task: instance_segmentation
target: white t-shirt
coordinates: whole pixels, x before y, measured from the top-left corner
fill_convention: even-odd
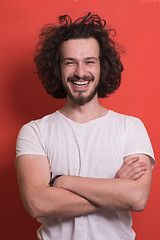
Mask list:
[[[152,166],[154,166],[154,156],[151,144],[146,130],[142,122],[137,118],[116,113],[110,110],[106,115],[97,119],[84,123],[77,123],[66,117],[58,111],[39,120],[33,121],[23,126],[19,133],[17,141],[17,157],[26,154],[33,154],[44,155],[48,158],[53,176],[60,174],[85,177],[102,178],[114,178],[116,173],[123,164],[124,157],[132,154],[141,153],[149,155],[151,159]],[[60,218],[50,217],[36,219],[43,225],[37,230],[37,235],[39,240],[94,240],[132,240],[136,237],[132,227],[132,221],[130,212],[126,211],[112,211],[105,209],[101,209],[93,213],[75,217]]]

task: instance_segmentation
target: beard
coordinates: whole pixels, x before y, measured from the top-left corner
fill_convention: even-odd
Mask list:
[[[98,90],[98,83],[97,83],[92,90],[87,96],[84,96],[83,94],[85,91],[84,90],[80,91],[78,91],[78,95],[75,96],[70,90],[68,86],[63,84],[63,87],[66,94],[73,102],[80,106],[81,106],[89,102],[93,99],[96,94]],[[67,81],[74,81],[79,79],[84,80],[88,80],[93,82],[94,81],[94,77],[93,76],[89,77],[91,76],[85,76],[81,78],[75,77],[68,77]]]

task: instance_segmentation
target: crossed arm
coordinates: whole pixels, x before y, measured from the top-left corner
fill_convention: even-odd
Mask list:
[[[132,156],[125,158],[123,166],[120,169],[116,174],[115,179],[105,179],[87,178],[71,176],[63,176],[57,179],[54,184],[54,187],[49,187],[50,175],[50,168],[48,160],[45,156],[31,155],[24,155],[17,158],[17,174],[20,191],[25,207],[32,217],[44,217],[48,216],[63,217],[77,216],[87,214],[95,211],[103,207],[113,210],[123,210],[142,211],[146,204],[149,193],[152,173],[150,160],[147,155],[139,154],[139,158]]]

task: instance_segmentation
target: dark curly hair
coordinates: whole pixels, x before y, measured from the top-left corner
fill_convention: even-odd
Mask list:
[[[77,19],[73,23],[71,17],[67,15],[63,15],[59,17],[59,22],[60,26],[49,24],[44,26],[41,31],[40,40],[36,48],[36,54],[34,60],[36,64],[38,74],[41,81],[47,92],[51,95],[56,98],[65,98],[66,94],[63,87],[61,79],[60,62],[60,47],[63,42],[72,39],[89,38],[93,37],[98,41],[100,48],[100,69],[101,67],[100,79],[98,89],[98,97],[102,98],[107,97],[116,90],[120,86],[121,80],[121,73],[123,70],[123,66],[120,60],[120,49],[110,36],[110,33],[113,32],[115,37],[116,31],[110,28],[105,29],[106,21],[98,16],[89,13],[85,16]]]

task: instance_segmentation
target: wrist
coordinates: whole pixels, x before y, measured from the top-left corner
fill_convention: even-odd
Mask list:
[[[55,177],[53,188],[54,187],[66,189],[65,184],[66,186],[67,178],[68,177],[70,176],[66,175],[60,175],[62,176],[58,175],[57,176],[59,177]]]
[[[62,188],[67,190],[72,191],[72,187],[74,184],[74,177],[70,175],[64,175],[60,177],[61,178],[56,179],[55,184],[56,187]]]
[[[58,187],[60,187],[64,189],[69,190],[68,187],[69,179],[73,176],[68,175],[64,175],[59,179],[57,181]]]
[[[63,175],[57,175],[55,176],[50,180],[49,185],[50,187],[54,187],[53,186],[56,180],[57,179]]]

